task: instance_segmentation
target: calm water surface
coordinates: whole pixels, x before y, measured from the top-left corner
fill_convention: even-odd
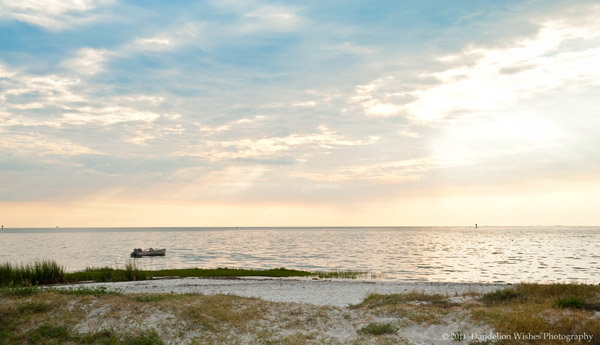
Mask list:
[[[199,267],[203,268],[226,267],[254,268],[258,269],[281,267],[309,270],[360,270],[385,273],[385,280],[463,282],[511,282],[530,281],[547,282],[575,280],[590,283],[600,283],[600,227],[490,227],[470,228],[451,227],[385,228],[130,228],[4,229],[0,234],[0,262],[24,263],[43,258],[54,259],[69,271],[79,270],[87,267],[122,266],[129,260],[129,253],[136,247],[167,248],[167,256],[135,259],[139,266],[149,269]]]

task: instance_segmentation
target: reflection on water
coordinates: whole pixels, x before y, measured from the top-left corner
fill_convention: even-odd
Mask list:
[[[22,263],[42,258],[54,259],[71,271],[88,267],[123,266],[133,248],[142,247],[167,248],[167,256],[161,257],[135,259],[140,266],[148,269],[200,267],[204,268],[223,267],[266,268],[282,267],[310,270],[352,269],[386,273],[387,280],[462,282],[508,282],[531,281],[544,282],[576,280],[591,283],[600,283],[600,258],[597,254],[600,243],[600,227],[482,227],[476,228],[403,227],[399,228],[147,228],[67,229],[5,229],[0,235],[0,262]]]

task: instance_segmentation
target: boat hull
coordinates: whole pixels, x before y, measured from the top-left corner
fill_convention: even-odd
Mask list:
[[[136,251],[132,252],[130,256],[132,257],[136,257],[155,256],[165,256],[166,254],[166,249],[151,249],[153,250]]]

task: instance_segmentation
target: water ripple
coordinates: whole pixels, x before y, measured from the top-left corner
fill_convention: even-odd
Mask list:
[[[147,269],[201,267],[205,268],[218,267],[267,268],[282,267],[311,270],[361,270],[386,273],[386,280],[461,282],[509,282],[532,281],[551,282],[575,279],[589,283],[600,283],[597,249],[600,245],[600,227],[482,227],[478,229],[453,227],[433,228],[171,228],[77,229],[28,229],[6,230],[0,234],[0,261],[19,263],[45,258],[55,259],[69,270],[79,270],[86,267],[123,266],[134,247],[167,247],[167,256],[162,258],[145,258],[135,261]]]

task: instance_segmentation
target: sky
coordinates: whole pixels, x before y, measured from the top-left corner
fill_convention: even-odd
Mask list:
[[[176,1],[58,0],[0,0],[0,221],[5,227],[150,226],[274,226],[531,225],[599,225],[600,191],[600,2],[583,0],[541,1],[281,1],[253,0]]]

